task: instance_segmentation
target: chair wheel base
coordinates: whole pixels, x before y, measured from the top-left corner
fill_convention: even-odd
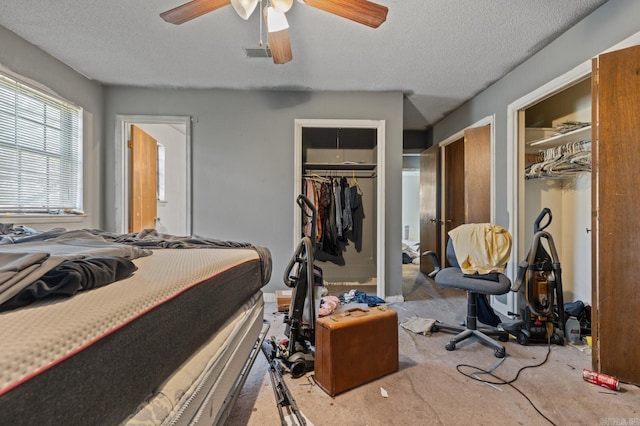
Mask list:
[[[500,348],[502,349],[496,349],[494,353],[495,357],[500,358],[504,358],[506,354],[506,352],[504,348]]]
[[[445,349],[448,351],[452,351],[455,350],[456,346],[455,342],[450,342],[445,345]]]

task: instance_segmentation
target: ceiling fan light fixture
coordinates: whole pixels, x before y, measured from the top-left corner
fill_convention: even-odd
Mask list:
[[[279,11],[273,7],[270,6],[266,8],[266,14],[267,30],[269,33],[281,31],[289,29],[289,25],[285,15],[283,12]]]
[[[267,26],[268,48],[275,64],[283,64],[291,61],[293,57],[288,30],[289,26],[285,14],[292,6],[294,0],[266,0],[269,4],[262,9],[263,0],[191,0],[186,3],[159,14],[167,22],[178,25],[186,22],[222,7],[231,4],[238,15],[245,20],[249,18],[259,3],[263,15],[260,20],[260,37],[263,35],[263,18]],[[388,8],[368,0],[298,0],[299,2],[321,10],[376,29],[386,20]],[[262,39],[259,43],[262,47]],[[265,52],[259,52],[261,56]]]
[[[276,64],[284,64],[291,61],[293,58],[288,30],[289,26],[285,14],[277,10],[270,6],[264,8],[264,18],[267,24],[267,32],[269,47],[271,51],[273,62]]]
[[[291,8],[293,3],[293,0],[271,0],[271,5],[277,10],[283,13],[284,13],[288,12]]]
[[[231,4],[236,12],[243,20],[247,20],[251,15],[257,6],[259,0],[231,0]]]

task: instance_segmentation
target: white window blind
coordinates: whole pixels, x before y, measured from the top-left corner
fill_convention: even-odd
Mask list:
[[[82,112],[80,108],[35,90],[0,74],[0,211],[5,212],[32,213],[60,213],[72,210],[82,210],[82,161],[81,122]]]

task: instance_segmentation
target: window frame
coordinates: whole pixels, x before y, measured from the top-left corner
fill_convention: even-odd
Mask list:
[[[53,202],[47,196],[41,197],[32,206],[18,202],[20,195],[16,194],[8,194],[0,211],[3,215],[34,218],[41,217],[47,218],[67,216],[85,216],[83,209],[84,164],[83,151],[83,108],[42,88],[36,83],[26,83],[19,77],[0,70],[0,82],[7,95],[4,112],[8,118],[14,120],[13,127],[10,120],[4,128],[10,133],[4,135],[4,140],[0,139],[0,147],[6,148],[5,154],[10,158],[30,152],[40,157],[44,163],[49,164],[53,161],[63,163],[53,177],[47,172],[47,182],[59,183],[56,196]],[[33,144],[20,144],[18,134],[24,131],[23,127],[28,113],[37,111],[41,109],[39,118],[28,123],[43,134],[25,138],[30,143],[42,136],[42,149]],[[18,164],[12,172],[8,166],[1,172],[6,173],[15,173],[16,182],[29,172],[28,168],[21,168]],[[49,108],[53,108],[53,115],[67,118],[60,118],[60,123],[57,128],[47,121],[50,116]],[[25,99],[34,104],[20,111],[20,103]],[[47,130],[55,129],[60,136],[47,137]],[[50,149],[46,142],[59,142],[58,149]],[[73,195],[69,196],[61,195],[70,190]],[[72,179],[67,178],[69,171]],[[65,124],[62,120],[71,120]],[[3,176],[8,179],[9,174]]]

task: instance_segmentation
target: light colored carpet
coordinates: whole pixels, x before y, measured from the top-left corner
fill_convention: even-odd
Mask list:
[[[294,379],[286,374],[284,378],[300,409],[313,425],[546,425],[550,424],[565,425],[640,424],[640,388],[624,383],[620,392],[616,392],[584,382],[581,369],[591,367],[590,351],[584,346],[551,346],[548,361],[542,366],[523,370],[513,387],[483,384],[459,373],[457,366],[470,365],[485,369],[495,367],[498,360],[492,350],[475,341],[459,343],[455,351],[450,352],[443,349],[450,335],[442,331],[428,336],[414,334],[399,326],[400,370],[399,371],[332,398],[316,385],[311,385],[306,378]],[[245,425],[279,425],[280,419],[264,356],[260,353],[242,392],[227,422],[226,426]],[[429,288],[413,287],[409,294],[419,292],[425,298],[388,305],[397,311],[400,323],[414,316],[458,324],[464,319],[466,309],[464,292],[444,293],[425,282]],[[513,340],[506,343],[507,356],[493,373],[506,380],[513,380],[523,367],[538,364],[544,360],[548,350],[546,345],[521,346]],[[265,317],[272,324],[268,335],[284,336],[283,316],[275,312],[275,304],[266,304]],[[463,372],[470,374],[477,372],[469,367],[458,367]],[[381,395],[381,387],[389,394],[386,398]]]

